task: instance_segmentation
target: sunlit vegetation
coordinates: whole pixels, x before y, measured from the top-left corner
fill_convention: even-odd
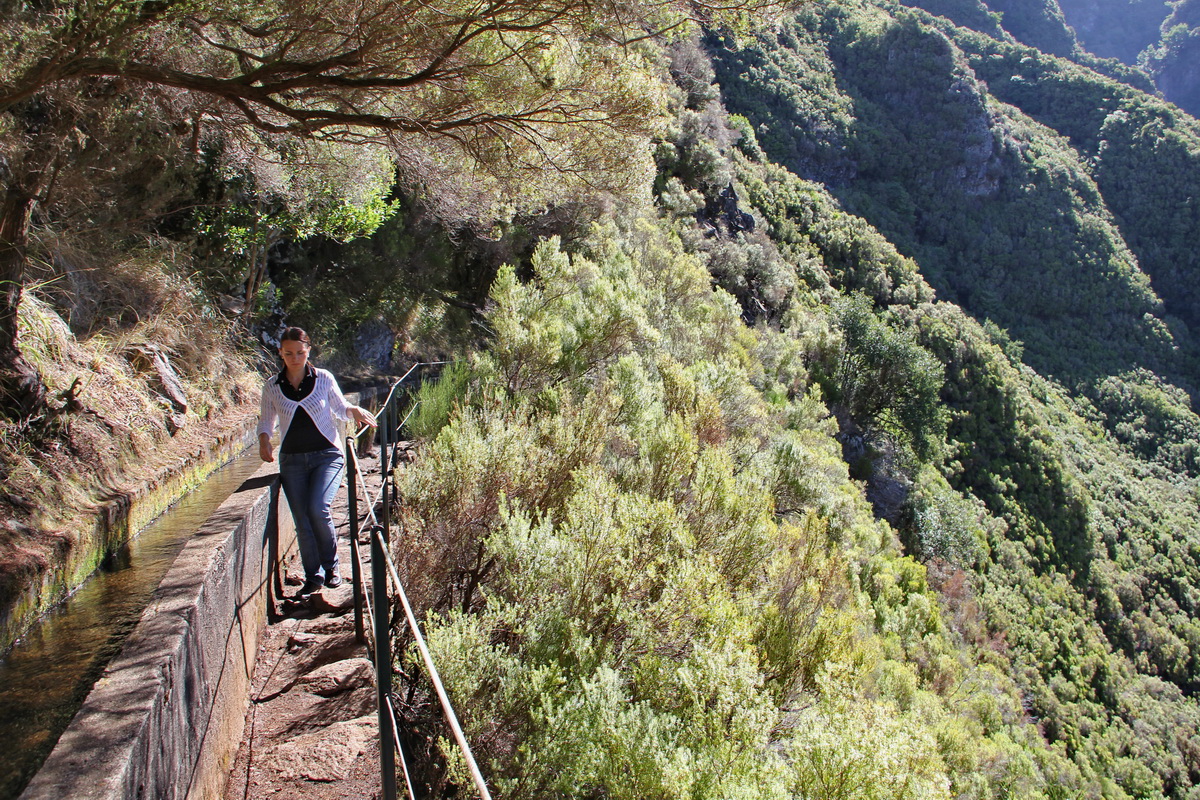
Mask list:
[[[456,363],[419,391],[408,429],[418,457],[398,472],[398,561],[468,735],[498,798],[1081,798],[1194,800],[1200,793],[1200,423],[1195,407],[1199,370],[1200,127],[1127,69],[1083,54],[1052,4],[926,0],[918,10],[887,2],[814,0],[769,31],[712,29],[689,39],[675,3],[561,4],[571,24],[507,45],[480,33],[485,82],[450,87],[478,113],[505,113],[527,101],[605,91],[598,128],[487,128],[465,143],[425,139],[406,149],[387,136],[314,167],[301,148],[260,175],[210,137],[182,169],[179,149],[162,144],[156,247],[177,254],[178,291],[238,294],[255,337],[270,331],[280,309],[348,362],[356,334],[373,324],[395,335],[397,357],[456,354]],[[466,779],[400,628],[404,736],[431,797],[459,796]],[[69,300],[44,287],[21,310],[41,379],[57,393],[53,308],[66,315]],[[34,231],[65,227],[92,194],[45,205]],[[116,221],[138,200],[114,191],[94,219]],[[603,22],[628,10],[642,15],[618,43]],[[53,278],[56,248],[33,247]],[[425,95],[409,98],[427,113],[448,111]],[[1190,3],[1176,3],[1177,23],[1194,26]],[[670,34],[641,37],[655,20]],[[139,229],[110,225],[114,241]]]
[[[675,57],[680,122],[658,152],[660,218],[621,214],[568,245],[551,239],[522,267],[500,271],[486,318],[490,348],[474,358],[468,388],[403,480],[410,553],[404,564],[420,591],[439,652],[449,661],[497,786],[511,795],[897,797],[1190,797],[1200,778],[1194,612],[1200,567],[1195,456],[1199,429],[1188,392],[1194,347],[1122,235],[1144,221],[1112,216],[1109,185],[1094,179],[1076,130],[1056,133],[996,100],[975,74],[981,38],[967,51],[916,17],[832,5],[804,12],[780,36],[721,51],[712,74],[693,52]],[[1054,69],[1100,91],[1119,85],[1068,64]],[[739,117],[725,117],[703,88],[710,73]],[[878,761],[904,764],[902,783]],[[822,182],[802,180],[772,158]]]
[[[890,341],[897,334],[846,334],[828,308],[796,309],[783,326],[748,328],[732,296],[712,287],[701,259],[686,250],[672,225],[636,214],[598,225],[573,253],[552,239],[536,249],[528,282],[506,268],[497,279],[486,324],[495,334],[487,353],[476,355],[462,400],[401,481],[407,550],[401,562],[421,601],[442,671],[501,797],[1001,797],[998,786],[1020,786],[1020,796],[1058,796],[1057,773],[1075,774],[1060,752],[1042,742],[1007,675],[960,646],[921,564],[902,553],[894,530],[875,517],[842,458],[838,428],[808,367],[830,369],[857,347],[869,358],[872,335]],[[926,506],[955,502],[956,493],[943,483]],[[931,542],[941,527],[931,511],[924,524]],[[900,348],[920,346],[901,335]]]
[[[832,6],[802,14],[784,36],[717,53],[716,70],[728,107],[746,116],[748,166],[738,176],[783,248],[820,253],[829,281],[843,291],[868,292],[886,313],[917,327],[917,341],[945,367],[940,409],[948,415],[944,459],[906,472],[912,486],[906,512],[893,515],[907,548],[930,564],[970,564],[986,632],[1003,637],[1005,655],[1047,740],[1060,744],[1080,771],[1080,796],[1187,797],[1197,782],[1194,606],[1200,551],[1194,462],[1197,418],[1187,389],[1195,385],[1195,343],[1176,315],[1193,314],[1194,254],[1167,248],[1197,228],[1182,197],[1194,190],[1199,153],[1191,119],[1130,88],[1034,50],[928,23],[906,11]],[[875,268],[838,269],[833,239],[813,217],[837,220],[844,231],[866,226],[835,207],[826,190],[870,222],[914,260],[925,280],[987,324],[980,326],[953,307],[878,290],[899,258],[885,241],[861,252]],[[760,161],[755,149],[826,185],[806,183]],[[1034,374],[1024,362],[1057,378],[1055,383]],[[1023,109],[1054,131],[1023,117]],[[1149,212],[1152,195],[1162,211]]]

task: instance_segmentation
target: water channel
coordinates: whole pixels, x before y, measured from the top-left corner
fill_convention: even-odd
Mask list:
[[[46,614],[0,661],[0,787],[0,800],[15,800],[44,761],[97,680],[135,626],[154,591],[190,536],[233,491],[262,465],[254,448],[214,473],[203,485],[175,504],[112,557],[70,598]]]

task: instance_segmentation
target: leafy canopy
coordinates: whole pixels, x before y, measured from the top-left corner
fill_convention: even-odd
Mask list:
[[[346,163],[350,148],[386,153],[408,179],[424,183],[458,172],[470,173],[475,194],[446,198],[466,209],[479,205],[480,186],[533,203],[562,198],[562,192],[585,186],[628,191],[644,183],[648,159],[644,140],[661,116],[661,101],[650,63],[635,42],[651,33],[685,28],[692,21],[733,22],[767,4],[758,0],[703,4],[658,0],[593,4],[574,0],[349,2],[345,0],[254,3],[187,1],[67,0],[63,2],[15,4],[0,24],[0,40],[9,55],[0,66],[0,129],[15,154],[58,122],[74,128],[87,107],[159,116],[177,127],[180,140],[194,149],[208,141],[221,141],[231,161],[279,184],[299,189],[300,175],[323,174],[344,192],[366,172],[390,171],[392,164],[368,157],[341,176],[329,164]],[[544,180],[546,171],[569,179]],[[286,177],[277,174],[289,165],[296,168]]]

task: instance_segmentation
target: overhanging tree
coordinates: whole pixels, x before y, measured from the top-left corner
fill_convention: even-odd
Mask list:
[[[477,216],[498,202],[546,203],[582,187],[624,192],[643,184],[650,163],[644,142],[660,117],[661,102],[651,62],[637,42],[694,23],[731,22],[775,6],[774,0],[447,0],[288,0],[244,2],[237,0],[0,0],[0,284],[0,409],[10,417],[26,415],[45,404],[43,383],[17,347],[18,309],[24,286],[32,214],[113,116],[135,121],[155,118],[170,130],[182,158],[216,142],[234,167],[257,173],[282,193],[308,203],[353,200],[356,188],[398,176],[411,183],[442,185],[441,200],[453,213]]]

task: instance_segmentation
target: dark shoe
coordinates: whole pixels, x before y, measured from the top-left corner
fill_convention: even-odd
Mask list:
[[[343,584],[344,580],[341,575],[335,574],[324,581],[324,585],[329,588],[336,588]]]
[[[321,590],[325,584],[322,578],[319,577],[307,579],[299,591],[297,596],[305,597]]]

